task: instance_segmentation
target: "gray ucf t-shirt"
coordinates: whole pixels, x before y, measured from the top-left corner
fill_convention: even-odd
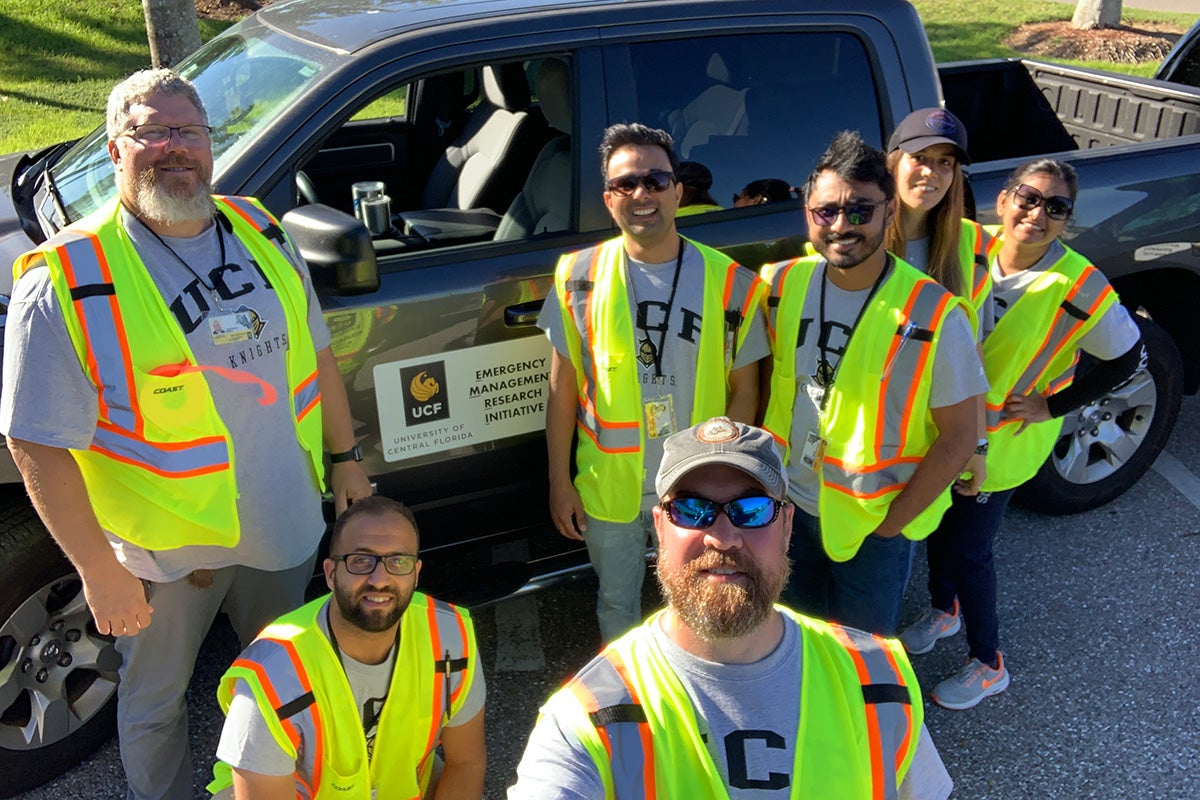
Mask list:
[[[235,547],[195,546],[149,552],[107,532],[119,559],[136,576],[156,582],[176,581],[196,569],[241,565],[274,572],[296,566],[314,552],[325,527],[311,465],[297,439],[289,407],[285,357],[290,345],[281,301],[235,236],[215,224],[193,238],[164,237],[161,242],[135,217],[122,208],[121,221],[192,350],[197,364],[248,374],[275,387],[276,401],[263,406],[261,385],[234,381],[213,372],[204,372],[217,409],[234,442],[241,539]],[[70,340],[46,266],[32,268],[15,285],[5,332],[4,381],[0,401],[0,430],[10,436],[53,447],[85,450],[91,444],[97,421],[97,392],[80,365]],[[292,261],[304,283],[308,300],[307,324],[317,351],[329,346],[330,337],[306,267],[297,255]],[[226,329],[248,319],[252,311],[261,326],[255,339],[233,342]]]

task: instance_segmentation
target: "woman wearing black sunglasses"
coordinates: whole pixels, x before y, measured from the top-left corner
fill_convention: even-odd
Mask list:
[[[958,673],[935,686],[931,695],[942,707],[966,709],[1007,688],[1010,679],[999,646],[993,540],[1013,491],[1037,472],[1059,437],[1063,415],[1095,400],[1133,376],[1145,358],[1140,331],[1101,272],[1059,239],[1072,213],[1077,190],[1076,172],[1069,164],[1044,158],[1021,166],[1010,175],[995,203],[1000,225],[989,228],[995,236],[989,251],[995,315],[994,328],[983,341],[983,359],[990,387],[986,395],[987,439],[987,473],[978,495],[956,494],[938,529],[928,538],[931,608],[899,637],[911,654],[929,652],[940,638],[954,634],[966,622],[970,660]],[[1089,353],[1098,363],[1086,373],[1073,381],[1079,351]]]

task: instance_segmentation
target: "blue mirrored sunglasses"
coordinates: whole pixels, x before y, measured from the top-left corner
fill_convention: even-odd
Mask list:
[[[749,496],[722,503],[702,497],[682,497],[664,501],[661,505],[674,525],[688,529],[701,530],[709,528],[715,523],[718,513],[723,511],[735,527],[753,529],[766,527],[776,519],[785,502],[766,496]]]

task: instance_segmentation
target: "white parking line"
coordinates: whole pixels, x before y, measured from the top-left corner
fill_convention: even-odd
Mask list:
[[[1152,469],[1164,478],[1194,506],[1200,510],[1200,479],[1177,459],[1164,449],[1152,465]]]

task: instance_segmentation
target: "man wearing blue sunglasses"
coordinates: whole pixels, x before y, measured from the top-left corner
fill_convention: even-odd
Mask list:
[[[508,799],[650,797],[804,798],[808,797],[945,799],[953,785],[924,726],[921,691],[900,643],[804,616],[776,604],[791,569],[787,555],[794,507],[787,501],[788,475],[770,433],[720,416],[668,437],[655,483],[660,503],[652,512],[659,545],[658,580],[668,607],[614,642],[547,701],[529,742]]]

